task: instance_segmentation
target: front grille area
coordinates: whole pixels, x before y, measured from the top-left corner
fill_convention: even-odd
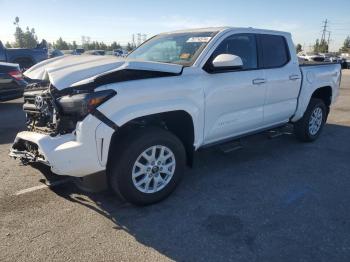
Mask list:
[[[23,109],[26,114],[26,122],[27,128],[31,131],[39,132],[44,133],[52,133],[55,126],[54,119],[55,112],[54,107],[54,101],[47,87],[39,87],[35,88],[26,88],[23,96],[24,100]]]
[[[24,100],[23,109],[26,113],[30,113],[39,114],[50,104],[50,99],[51,99],[50,95],[42,90],[33,90],[31,91],[25,91],[24,94]],[[43,100],[42,107],[39,108],[35,103],[35,98],[40,96]]]

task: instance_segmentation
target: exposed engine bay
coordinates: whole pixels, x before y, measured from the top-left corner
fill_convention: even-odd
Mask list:
[[[82,118],[77,114],[64,114],[66,104],[65,106],[64,101],[68,100],[65,99],[51,86],[49,82],[44,81],[42,82],[36,82],[28,85],[24,92],[24,100],[23,109],[26,114],[26,125],[29,131],[44,133],[52,135],[63,134],[72,132],[75,128],[77,121]],[[63,104],[59,101],[63,99]]]
[[[40,81],[29,84],[24,91],[24,100],[23,109],[26,114],[26,124],[29,131],[44,133],[52,136],[74,132],[77,122],[84,119],[89,113],[93,113],[97,106],[98,106],[116,94],[116,92],[112,90],[106,90],[94,92],[94,90],[89,88],[79,89],[69,89],[62,91],[55,89],[48,81]]]

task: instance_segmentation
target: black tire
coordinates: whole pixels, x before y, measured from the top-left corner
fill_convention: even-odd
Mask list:
[[[310,102],[302,118],[299,120],[294,124],[294,132],[296,136],[300,141],[307,142],[312,142],[316,140],[319,136],[322,131],[328,115],[328,111],[326,106],[324,102],[320,99],[315,98],[311,98]],[[316,132],[316,133],[310,131],[309,125],[311,121],[311,117],[317,108],[321,109],[322,113],[322,119],[321,124],[319,128]]]
[[[185,164],[186,154],[185,149],[181,141],[169,131],[155,127],[145,127],[138,129],[131,134],[124,138],[120,144],[116,145],[118,148],[109,160],[110,162],[108,173],[108,180],[110,188],[123,199],[135,205],[149,205],[160,201],[166,198],[176,187],[180,181],[183,175]],[[176,163],[174,172],[172,176],[164,187],[158,191],[153,193],[149,193],[141,192],[134,184],[132,176],[134,165],[141,154],[149,148],[156,145],[164,146],[172,151]],[[153,181],[153,187],[155,182]]]

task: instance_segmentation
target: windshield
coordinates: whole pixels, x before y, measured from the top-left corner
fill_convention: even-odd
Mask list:
[[[178,33],[157,35],[146,42],[139,47],[130,54],[128,55],[127,59],[132,60],[151,61],[168,63],[181,64],[179,65],[189,66],[194,63],[195,60],[207,44],[211,39],[217,32],[189,32],[187,33]]]

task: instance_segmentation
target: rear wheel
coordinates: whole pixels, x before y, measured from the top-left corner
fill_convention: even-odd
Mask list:
[[[296,137],[300,140],[304,142],[311,142],[317,139],[322,131],[327,118],[328,111],[324,102],[320,99],[312,98],[305,112],[303,117],[294,124],[294,130]]]
[[[167,197],[175,188],[179,182],[184,172],[185,160],[186,153],[183,145],[179,139],[169,131],[153,127],[146,127],[138,130],[124,139],[123,143],[119,145],[121,148],[109,161],[113,161],[110,166],[110,170],[108,176],[110,185],[114,192],[115,192],[127,201],[137,205],[146,205],[155,203]]]

